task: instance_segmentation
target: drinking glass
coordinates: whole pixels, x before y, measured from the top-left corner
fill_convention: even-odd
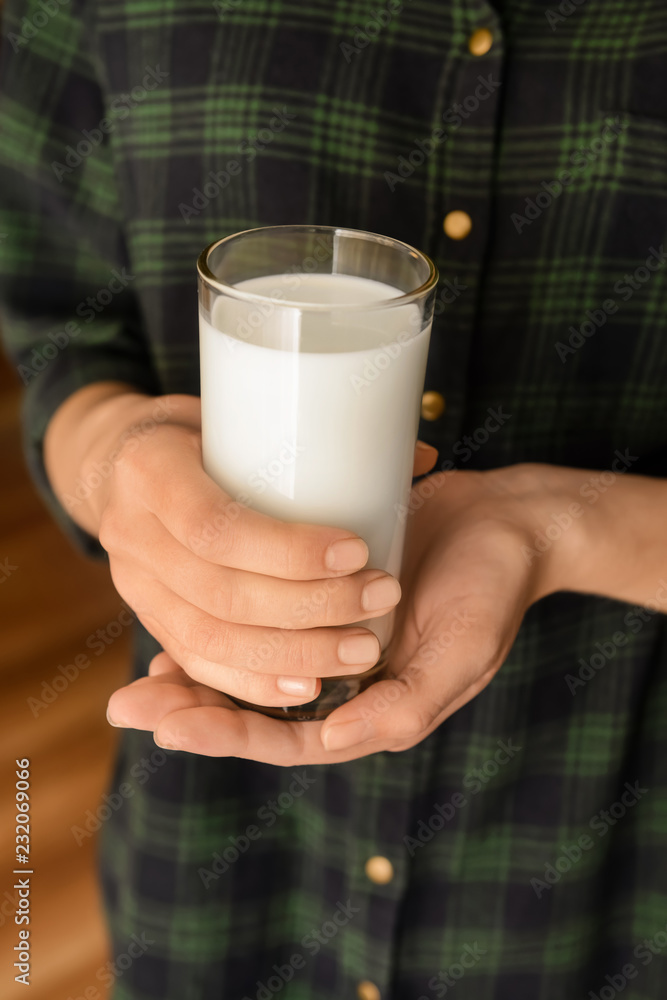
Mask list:
[[[202,252],[198,261],[203,461],[207,474],[233,498],[227,521],[245,505],[285,521],[327,525],[350,530],[369,545],[368,567],[399,576],[437,277],[435,265],[422,253],[395,239],[366,232],[332,227],[295,225],[253,229],[216,241]],[[356,623],[378,635],[382,652],[376,666],[361,675],[323,677],[320,695],[308,704],[279,708],[236,703],[274,717],[304,720],[321,719],[371,684],[384,668],[394,620],[393,613]],[[309,601],[295,606],[286,630],[310,621],[310,613],[335,596],[338,579],[321,580]],[[261,672],[263,664],[280,660],[285,631],[267,628],[267,640],[249,654],[249,666]],[[234,530],[228,522],[218,530]]]

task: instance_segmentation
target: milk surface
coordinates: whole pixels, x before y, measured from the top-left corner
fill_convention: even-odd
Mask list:
[[[363,538],[369,546],[369,566],[399,576],[405,527],[401,509],[408,501],[430,329],[420,330],[420,310],[415,304],[364,310],[368,304],[400,295],[398,289],[372,280],[343,275],[269,275],[239,283],[239,290],[291,302],[331,303],[331,310],[311,313],[265,301],[249,305],[225,296],[216,299],[210,324],[200,313],[200,334],[203,456],[205,470],[230,496],[260,511],[283,520],[325,524],[348,529]],[[376,632],[384,648],[390,636],[392,615],[360,623]],[[335,309],[343,303],[357,303],[358,310]]]

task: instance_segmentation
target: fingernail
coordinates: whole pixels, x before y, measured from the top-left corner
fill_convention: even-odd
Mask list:
[[[430,445],[425,442],[418,440],[416,446],[417,449],[421,451],[438,451],[435,447]]]
[[[325,562],[328,569],[342,571],[352,571],[361,569],[366,563],[368,559],[368,548],[362,539],[356,538],[346,538],[332,543],[326,551]]]
[[[109,713],[109,708],[106,712],[106,717],[109,724],[114,727],[121,728],[127,728],[126,724],[122,722],[116,721],[112,719]]]
[[[322,734],[322,741],[326,750],[341,750],[372,739],[374,735],[374,730],[368,723],[362,720],[355,721],[329,726]]]
[[[362,591],[361,600],[362,607],[367,611],[374,611],[395,606],[399,602],[401,595],[401,588],[396,578],[385,576],[376,579],[367,584]]]
[[[339,643],[337,651],[338,658],[341,663],[348,665],[366,664],[371,665],[377,661],[380,651],[379,642],[375,635],[367,633],[350,635],[342,639]]]
[[[156,745],[161,748],[172,751],[179,749],[174,745],[167,741],[160,742],[153,733],[153,738]]]
[[[279,676],[276,681],[276,685],[281,692],[285,694],[298,697],[305,696],[315,697],[317,686],[317,680],[314,678],[307,678],[283,676]]]

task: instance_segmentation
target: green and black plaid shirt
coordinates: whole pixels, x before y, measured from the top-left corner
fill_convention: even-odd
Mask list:
[[[40,442],[54,408],[79,387],[98,379],[122,379],[152,392],[199,392],[195,258],[205,244],[228,233],[269,224],[316,223],[372,230],[405,240],[432,255],[442,275],[425,389],[431,392],[420,436],[438,447],[444,467],[486,468],[527,460],[665,476],[667,469],[667,16],[664,0],[547,0],[376,0],[228,0],[170,3],[164,0],[8,0],[5,11],[0,128],[0,266],[7,346],[26,384],[26,430],[33,473],[63,522],[44,475]],[[412,751],[293,771],[246,762],[156,751],[150,734],[126,732],[111,790],[134,789],[104,823],[101,864],[115,956],[125,956],[135,934],[139,956],[117,967],[116,1000],[436,1000],[614,1000],[661,1000],[667,993],[667,638],[662,615],[602,598],[557,594],[532,607],[503,669],[485,691]],[[138,633],[136,671],[143,674],[155,643]],[[100,548],[69,525],[89,552]]]

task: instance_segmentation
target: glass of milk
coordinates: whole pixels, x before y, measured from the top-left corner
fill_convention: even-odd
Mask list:
[[[361,231],[317,226],[278,226],[247,231],[217,241],[205,249],[198,259],[203,460],[206,471],[236,502],[282,520],[347,528],[364,539],[369,549],[367,568],[381,569],[399,578],[414,456],[437,279],[436,267],[424,254],[397,240]],[[384,668],[395,614],[357,623],[377,634],[383,651],[377,664],[364,675],[323,677],[320,695],[308,704],[281,709],[237,703],[275,717],[304,720],[321,719],[372,683]],[[280,662],[283,632],[267,627],[267,641],[252,654],[248,664],[261,671],[263,663]],[[315,587],[313,602],[327,600],[335,578]],[[295,607],[291,628],[308,619],[308,607]]]

